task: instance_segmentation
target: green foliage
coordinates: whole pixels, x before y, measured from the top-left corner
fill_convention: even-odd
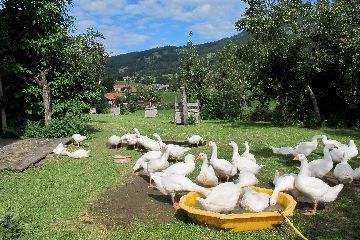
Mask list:
[[[132,113],[138,110],[139,109],[139,105],[138,101],[139,99],[138,94],[136,94],[126,93],[125,96],[126,96],[127,106],[128,111]]]
[[[150,104],[151,105],[155,103],[159,103],[161,100],[160,92],[153,87],[155,86],[150,85],[146,85],[148,86],[139,87],[138,92],[140,100],[141,99],[144,101],[144,105],[147,106]]]
[[[48,83],[50,95],[50,106],[52,110],[52,119],[61,119],[66,113],[77,114],[82,114],[99,102],[102,97],[103,88],[99,83],[103,76],[105,63],[108,56],[104,47],[100,42],[101,34],[90,29],[86,33],[77,35],[73,31],[73,18],[68,15],[68,10],[73,1],[68,0],[55,2],[51,0],[37,1],[5,0],[0,11],[0,29],[2,33],[1,38],[5,43],[1,46],[0,53],[5,55],[6,62],[5,66],[0,60],[0,73],[4,89],[4,101],[9,122],[14,125],[20,126],[28,120],[33,121],[39,121],[44,118],[44,104],[42,100],[42,87],[44,83]],[[39,74],[47,71],[46,79],[38,78]],[[4,52],[2,46],[7,46]]]
[[[196,49],[193,45],[191,41],[189,41],[186,48],[179,51],[180,57],[180,64],[177,75],[178,81],[180,85],[185,87],[187,94],[188,98],[196,100],[200,98],[200,93],[206,86],[207,72],[208,74],[207,68],[207,64],[204,58],[200,57]]]
[[[45,126],[42,121],[29,121],[25,128],[24,137],[29,138],[40,138],[61,137],[66,137],[76,133],[85,134],[87,133],[87,125],[86,123],[89,118],[84,115],[72,115],[68,114],[60,119],[56,119],[52,120],[48,126]]]
[[[0,215],[0,239],[3,240],[8,240],[17,239],[21,237],[27,233],[27,225],[28,225],[24,218],[19,216],[20,215],[15,215],[9,212],[1,212]]]
[[[222,119],[221,112],[221,106],[219,105],[221,101],[221,99],[218,93],[215,89],[210,88],[208,89],[203,90],[201,96],[199,100],[200,101],[201,117],[203,119]]]
[[[189,114],[188,119],[188,124],[190,125],[194,125],[198,122],[195,121],[197,120],[195,115],[193,114]]]
[[[249,118],[249,120],[257,122],[258,121],[262,121],[266,122],[271,120],[272,118],[272,111],[268,108],[257,107],[250,113]]]
[[[358,18],[360,11],[360,6],[343,0],[331,1],[318,1],[314,4],[309,1],[282,1],[246,0],[249,6],[244,15],[236,24],[237,28],[248,32],[251,36],[242,58],[248,67],[247,75],[254,97],[263,103],[275,98],[279,104],[279,111],[275,113],[276,122],[283,124],[289,123],[288,116],[293,116],[297,121],[304,120],[306,125],[312,126],[319,125],[322,120],[330,119],[332,115],[338,115],[344,113],[340,123],[350,123],[354,126],[359,122],[360,114],[357,110],[360,106],[359,92],[355,90],[360,86],[359,55],[359,48],[353,44],[360,43],[360,22]],[[315,114],[317,121],[310,120],[313,116],[308,114],[312,110]],[[349,112],[356,112],[355,116]],[[280,121],[281,116],[285,118]]]
[[[309,111],[304,114],[303,125],[308,128],[317,128],[321,127],[322,123],[317,119],[316,115],[313,111]]]

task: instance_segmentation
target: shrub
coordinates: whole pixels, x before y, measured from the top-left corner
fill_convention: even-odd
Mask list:
[[[296,114],[286,110],[282,111],[281,110],[278,106],[273,112],[272,114],[271,121],[275,126],[282,126],[280,127],[287,126],[295,126],[300,124],[300,123]]]
[[[188,124],[191,125],[195,125],[196,123],[196,116],[193,114],[189,114],[188,119]]]
[[[304,127],[311,128],[317,128],[321,127],[322,122],[317,119],[314,111],[307,111],[306,113],[305,111],[303,122]]]
[[[27,224],[24,218],[19,216],[8,213],[0,213],[0,239],[2,239],[7,240],[19,238],[25,234],[26,232],[26,226]]]
[[[85,134],[87,129],[86,124],[88,117],[83,115],[79,116],[70,115],[66,115],[63,119],[53,119],[48,126],[44,126],[44,123],[41,121],[29,121],[25,128],[24,137],[29,138],[42,138],[59,137],[63,137],[70,136],[75,133]]]
[[[138,98],[137,94],[126,94],[126,101],[128,104],[127,103],[127,108],[129,112],[134,112],[138,110],[139,109]]]
[[[254,121],[270,121],[272,117],[272,111],[266,108],[256,108],[255,110],[249,113],[249,120]]]

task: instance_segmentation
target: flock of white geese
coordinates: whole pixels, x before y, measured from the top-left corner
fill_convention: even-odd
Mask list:
[[[329,139],[324,135],[315,135],[310,142],[302,142],[294,147],[271,147],[274,154],[289,155],[295,156],[294,160],[300,161],[301,165],[297,174],[289,173],[282,175],[276,170],[273,182],[275,186],[272,195],[254,191],[248,186],[255,186],[259,181],[256,176],[264,166],[256,163],[255,157],[250,151],[248,141],[244,142],[245,151],[240,155],[238,145],[233,140],[229,144],[233,149],[231,161],[218,157],[218,145],[212,140],[205,145],[211,148],[211,155],[210,160],[205,153],[201,153],[196,156],[188,153],[191,148],[173,144],[165,144],[158,133],[153,134],[154,139],[140,134],[138,129],[134,128],[134,134],[127,133],[122,136],[113,135],[108,140],[108,144],[117,148],[123,144],[134,148],[139,147],[148,150],[136,162],[131,171],[134,175],[141,170],[149,176],[149,188],[156,188],[165,195],[170,195],[174,208],[179,209],[175,194],[194,191],[203,195],[196,200],[205,210],[221,213],[231,213],[237,206],[249,212],[259,212],[277,203],[279,192],[284,191],[290,192],[298,201],[313,202],[313,208],[302,214],[309,215],[315,215],[318,202],[331,202],[335,200],[345,184],[351,183],[355,179],[360,179],[360,168],[353,169],[348,161],[358,155],[358,150],[353,140],[350,140],[348,144],[343,144],[335,140]],[[320,139],[323,144],[323,158],[308,162],[307,158],[318,146]],[[338,179],[339,184],[332,187],[321,179],[333,169],[333,175]],[[194,135],[186,139],[189,144],[199,146],[205,142],[201,136]],[[195,170],[197,159],[202,161],[200,173],[196,176],[196,183],[187,177]],[[57,154],[67,155],[73,157],[61,144],[53,151]],[[86,138],[73,135],[73,139],[78,144]],[[90,154],[76,154],[75,158],[88,157]],[[176,163],[170,164],[169,158],[175,159]],[[183,157],[185,161],[179,162]],[[207,189],[212,186],[212,190]]]

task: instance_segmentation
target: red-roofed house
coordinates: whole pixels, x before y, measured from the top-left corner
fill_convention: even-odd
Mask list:
[[[127,85],[120,84],[116,84],[115,86],[114,84],[113,91],[115,92],[119,92],[123,93],[131,91],[129,92],[134,93],[138,92],[137,91],[137,90],[136,86],[133,86],[133,85],[129,87],[125,86]]]
[[[105,93],[104,97],[106,98],[111,106],[114,106],[116,97],[122,96],[124,94],[128,92],[132,93],[136,93],[137,91],[137,90],[136,86],[131,86],[129,87],[125,85],[121,84],[115,84],[113,87],[113,91],[108,93]]]

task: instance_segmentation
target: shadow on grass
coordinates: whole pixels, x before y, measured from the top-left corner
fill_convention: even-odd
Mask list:
[[[360,130],[352,129],[345,129],[339,128],[336,128],[332,129],[324,129],[324,131],[327,135],[332,136],[350,136],[354,139],[360,139]]]
[[[90,134],[100,132],[102,131],[100,129],[93,126],[87,124],[85,127],[85,129],[87,133],[92,133]]]
[[[316,216],[304,219],[307,226],[307,229],[303,232],[312,239],[329,239],[329,236],[332,236],[331,239],[359,239],[358,228],[358,222],[354,222],[354,219],[357,219],[360,214],[360,208],[357,207],[359,202],[360,202],[359,189],[355,190],[353,189],[349,192],[340,192],[338,199],[331,203],[328,203],[323,211],[318,212]],[[317,222],[321,222],[323,224],[317,224]]]
[[[183,222],[187,224],[190,224],[195,223],[187,214],[183,209],[178,209],[180,210],[176,211],[175,216],[176,219]]]
[[[297,165],[295,161],[292,161],[293,158],[295,158],[291,155],[286,155],[274,154],[270,148],[255,148],[250,151],[255,155],[255,158],[261,158],[268,159],[269,157],[277,159],[275,160],[283,165],[290,167],[292,167],[295,165]],[[266,161],[265,164],[266,166]]]
[[[222,120],[211,120],[210,123],[217,124],[223,124],[227,125],[231,128],[265,128],[278,127],[269,122],[259,122],[245,121],[247,122],[240,121]]]

